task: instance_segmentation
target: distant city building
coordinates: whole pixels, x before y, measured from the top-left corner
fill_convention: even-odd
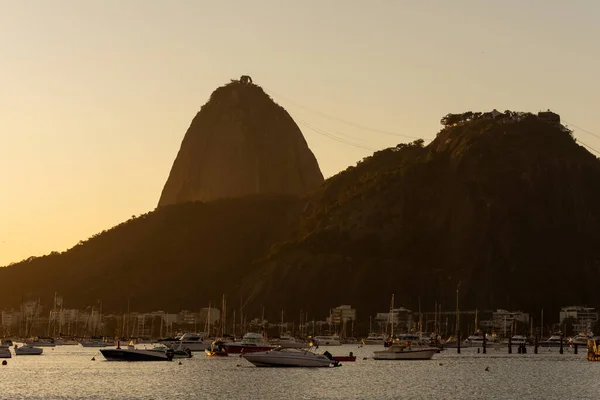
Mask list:
[[[406,332],[410,331],[413,327],[413,316],[412,311],[402,307],[393,310],[393,313],[388,312],[386,313],[377,313],[375,320],[378,325],[379,325],[380,331],[388,331],[391,323],[395,324],[394,325],[394,330],[401,332]]]
[[[331,315],[332,323],[337,324],[342,324],[345,322],[356,320],[356,309],[351,308],[351,305],[342,305],[335,308],[331,309]]]
[[[515,323],[529,324],[529,314],[521,311],[510,311],[499,309],[492,313],[492,326],[495,331],[503,333],[505,335],[509,335],[511,332],[511,328],[514,322]]]
[[[581,306],[570,306],[561,308],[560,315],[560,324],[562,325],[564,320],[567,318],[574,318],[573,329],[575,333],[584,332],[591,330],[595,323],[598,321],[599,315],[598,311],[594,308]]]

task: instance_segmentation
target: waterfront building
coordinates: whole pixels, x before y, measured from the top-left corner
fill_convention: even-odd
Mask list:
[[[570,318],[574,319],[573,328],[574,333],[585,332],[590,331],[599,318],[599,313],[595,308],[582,306],[570,306],[561,308],[560,315],[560,325],[563,326],[563,322],[566,318]]]

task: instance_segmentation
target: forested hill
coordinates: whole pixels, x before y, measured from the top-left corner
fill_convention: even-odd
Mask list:
[[[348,303],[358,308],[359,318],[387,309],[392,292],[397,303],[417,310],[419,299],[424,309],[433,309],[434,302],[442,303],[443,309],[453,309],[458,287],[461,306],[475,308],[520,308],[531,312],[579,303],[600,306],[600,294],[592,284],[600,274],[600,161],[577,143],[568,130],[554,120],[523,113],[480,114],[468,113],[444,118],[444,127],[427,147],[419,141],[380,151],[333,177],[305,197],[266,196],[169,206],[128,221],[63,253],[27,260],[0,270],[0,281],[12,283],[0,292],[0,305],[19,305],[20,294],[49,301],[57,290],[71,306],[85,306],[102,297],[106,309],[123,310],[129,296],[134,310],[197,308],[218,300],[223,292],[236,302],[242,297],[249,313],[260,313],[263,304],[272,319],[283,309],[291,316],[302,310],[318,317],[326,316],[330,307]]]
[[[326,181],[313,195],[300,220],[300,234],[277,251],[263,267],[263,274],[249,285],[256,298],[268,304],[294,303],[295,307],[315,314],[323,304],[352,304],[373,316],[376,309],[384,310],[394,292],[398,303],[417,310],[419,299],[431,311],[436,301],[447,309],[455,308],[457,287],[463,307],[525,309],[533,312],[545,307],[547,311],[569,304],[591,304],[600,306],[600,293],[588,283],[600,275],[600,161],[574,140],[570,132],[556,121],[525,113],[507,112],[497,116],[475,113],[448,116],[441,121],[446,125],[430,144],[424,147],[421,141],[380,151]]]

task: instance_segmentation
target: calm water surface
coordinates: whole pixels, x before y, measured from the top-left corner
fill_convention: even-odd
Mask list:
[[[462,355],[457,355],[455,349],[436,354],[431,361],[378,361],[367,359],[378,346],[345,345],[331,348],[321,347],[319,351],[329,350],[333,354],[348,354],[351,350],[357,357],[357,362],[345,362],[341,368],[296,369],[257,368],[239,357],[209,358],[202,353],[195,353],[192,359],[171,362],[127,363],[105,361],[97,349],[89,349],[78,346],[65,346],[45,349],[42,356],[13,356],[6,366],[0,366],[0,399],[256,399],[537,399],[600,399],[600,363],[588,362],[582,350],[578,356],[571,353],[560,355],[557,350],[540,349],[540,354],[508,355],[505,350],[489,350],[488,355],[478,354],[475,349],[462,349]]]

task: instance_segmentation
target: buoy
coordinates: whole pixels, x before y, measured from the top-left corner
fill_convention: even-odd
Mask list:
[[[7,361],[5,360],[3,360],[2,365],[7,365]]]
[[[487,367],[486,366],[485,371],[489,371],[489,367]]]
[[[444,364],[440,363],[439,362],[439,366],[442,366]]]
[[[240,364],[237,364],[236,367],[240,367]]]
[[[367,360],[367,357],[363,357],[363,360]]]
[[[92,357],[91,361],[95,361],[95,357]]]
[[[182,362],[180,360],[179,365],[182,365]]]

